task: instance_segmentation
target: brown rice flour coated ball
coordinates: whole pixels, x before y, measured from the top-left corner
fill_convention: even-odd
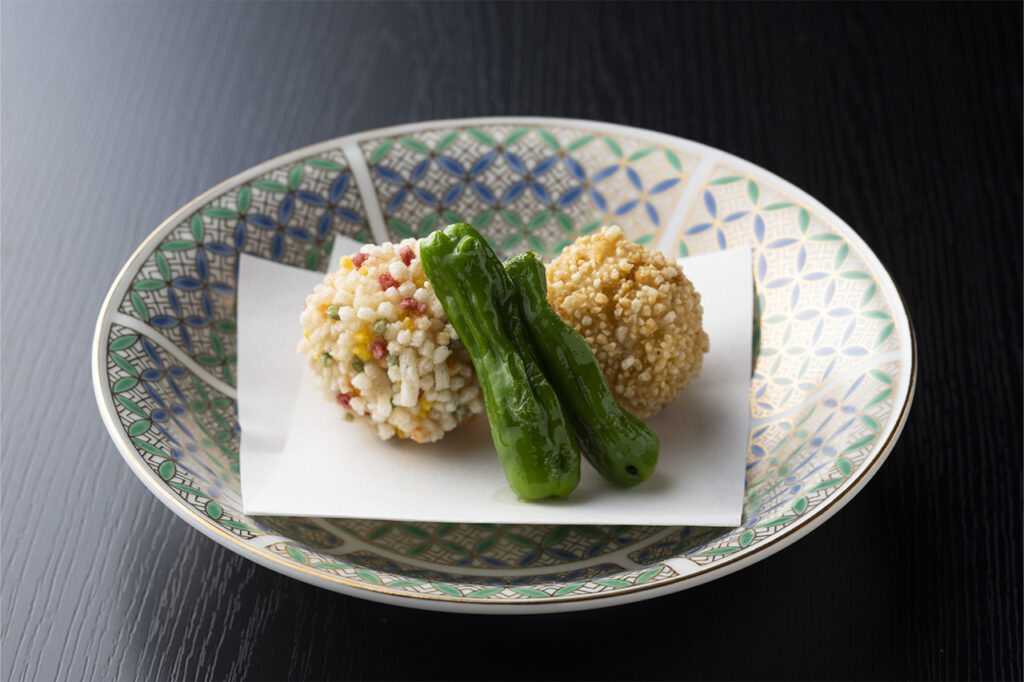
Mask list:
[[[600,364],[613,395],[624,408],[642,418],[649,417],[674,400],[690,381],[698,376],[710,342],[702,326],[703,312],[700,295],[676,264],[668,261],[662,254],[627,241],[619,227],[603,227],[599,232],[581,238],[564,250],[547,269],[549,301],[556,312],[586,340]]]

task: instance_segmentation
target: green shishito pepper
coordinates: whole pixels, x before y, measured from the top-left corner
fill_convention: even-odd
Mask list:
[[[584,455],[600,474],[612,483],[622,486],[634,485],[648,478],[655,470],[659,453],[659,441],[651,429],[638,418],[622,408],[614,398],[605,381],[603,372],[593,353],[582,337],[556,314],[547,300],[547,286],[544,265],[533,252],[525,252],[507,261],[504,266],[516,289],[518,300],[534,351],[547,377],[555,388],[568,414]]]
[[[420,257],[424,270],[449,319],[470,355],[482,389],[493,440],[509,484],[521,499],[532,500],[552,496],[565,497],[577,487],[580,473],[580,452],[576,438],[555,390],[545,376],[531,348],[516,299],[516,293],[501,263],[479,233],[468,224],[460,223],[433,233],[420,244]]]

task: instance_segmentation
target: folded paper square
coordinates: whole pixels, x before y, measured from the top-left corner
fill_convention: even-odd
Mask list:
[[[238,315],[239,350],[238,379],[243,507],[246,514],[372,518],[401,520],[506,523],[736,526],[740,522],[749,431],[749,396],[753,291],[749,248],[740,248],[680,260],[684,272],[701,294],[710,346],[700,377],[672,404],[647,421],[662,442],[658,470],[647,482],[625,490],[605,482],[584,460],[580,485],[567,500],[519,501],[507,485],[484,418],[459,427],[435,443],[423,445],[397,439],[381,442],[367,426],[343,420],[340,407],[325,400],[295,349],[302,330],[298,320],[305,297],[324,276],[243,255],[239,278]],[[335,247],[336,255],[359,248],[354,242]]]

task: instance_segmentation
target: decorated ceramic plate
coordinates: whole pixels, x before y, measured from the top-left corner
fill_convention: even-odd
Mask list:
[[[905,423],[914,388],[916,365],[913,331],[901,296],[882,264],[847,224],[803,191],[753,164],[691,141],[643,130],[589,121],[539,118],[487,118],[419,123],[338,138],[278,157],[228,180],[185,205],[141,244],[114,282],[98,318],[93,351],[94,390],[105,425],[127,463],[154,494],[186,521],[228,548],[278,572],[342,593],[418,608],[516,613],[595,608],[661,595],[701,584],[761,560],[809,532],[842,507],[879,470]],[[236,381],[236,279],[239,254],[248,253],[303,268],[325,270],[331,242],[337,234],[369,243],[418,236],[463,219],[484,232],[502,255],[530,248],[548,257],[604,224],[619,224],[630,239],[678,257],[749,245],[757,297],[743,524],[733,528],[630,526],[524,526],[251,516],[241,513]]]

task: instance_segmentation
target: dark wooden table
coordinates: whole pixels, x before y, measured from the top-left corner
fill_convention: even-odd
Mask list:
[[[1021,412],[1022,4],[313,4],[4,4],[0,8],[2,111],[2,584],[0,679],[77,680],[472,678],[1022,679]],[[918,334],[920,366],[916,401],[904,434],[881,472],[840,514],[799,543],[748,569],[690,591],[615,609],[541,617],[497,618],[420,612],[328,593],[256,566],[200,535],[157,501],[125,466],[103,428],[93,399],[88,357],[95,316],[111,280],[137,245],[176,208],[228,176],[293,148],[362,129],[425,119],[492,114],[536,114],[599,119],[665,131],[722,148],[774,171],[808,191],[853,225],[890,269],[906,297]]]

